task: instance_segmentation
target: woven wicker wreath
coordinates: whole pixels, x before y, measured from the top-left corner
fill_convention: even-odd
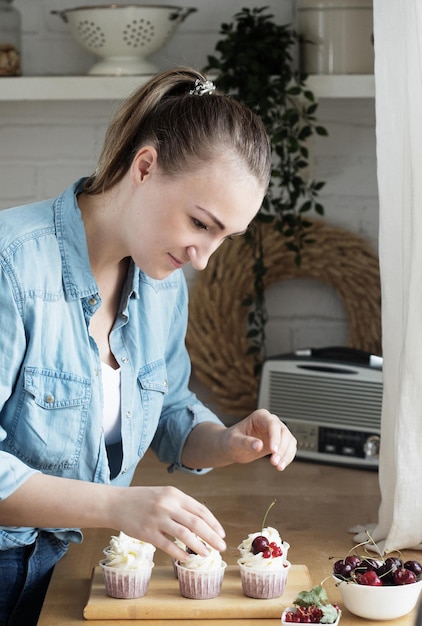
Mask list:
[[[194,374],[210,393],[218,406],[229,415],[242,418],[256,408],[259,382],[254,374],[254,363],[253,356],[246,355],[250,341],[246,338],[248,309],[241,302],[252,292],[253,278],[251,249],[243,238],[236,238],[233,242],[227,243],[212,256],[206,269],[198,274],[190,293],[190,318],[187,336],[187,346],[191,357]],[[268,270],[264,280],[266,288],[284,280],[295,278],[315,278],[331,286],[337,291],[348,316],[348,346],[377,354],[381,354],[381,299],[378,257],[361,237],[346,230],[331,226],[322,221],[313,221],[308,234],[313,242],[305,245],[300,268],[295,264],[293,253],[287,249],[279,234],[271,224],[263,226],[265,260]]]

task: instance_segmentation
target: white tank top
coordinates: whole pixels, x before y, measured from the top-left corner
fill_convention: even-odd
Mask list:
[[[104,400],[103,417],[103,426],[106,445],[118,443],[121,439],[121,392],[120,369],[114,369],[107,364],[102,362],[102,376]]]

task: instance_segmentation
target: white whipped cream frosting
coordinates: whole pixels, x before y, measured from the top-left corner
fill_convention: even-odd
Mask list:
[[[251,553],[242,555],[237,562],[238,564],[253,570],[270,571],[277,571],[282,570],[290,563],[282,557],[269,558],[265,558],[260,554],[255,555]]]
[[[240,554],[239,564],[255,569],[282,569],[287,560],[287,555],[290,545],[281,539],[279,532],[274,527],[266,527],[260,531],[250,534],[238,547]],[[254,539],[261,535],[266,537],[269,543],[273,542],[282,549],[282,555],[278,557],[263,558],[263,553],[253,554],[252,549],[252,544]]]
[[[221,556],[221,553],[210,546],[206,544],[209,554],[206,556],[202,556],[198,554],[191,554],[187,553],[186,557],[182,560],[178,560],[177,563],[181,566],[192,570],[211,571],[220,569],[224,563]],[[182,549],[186,550],[186,546],[184,544]]]
[[[131,537],[122,532],[117,536],[111,536],[110,543],[103,551],[105,556],[103,563],[109,567],[114,567],[122,569],[133,570],[144,569],[153,566],[153,558],[156,548],[151,544]]]

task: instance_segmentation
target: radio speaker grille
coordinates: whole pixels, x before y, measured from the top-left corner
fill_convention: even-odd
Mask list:
[[[379,431],[380,426],[382,399],[382,371],[362,367],[332,366],[325,364],[306,364],[289,360],[270,360],[264,363],[260,389],[259,406],[264,406],[284,420],[291,420],[343,427],[360,430]]]
[[[342,380],[305,375],[301,376],[293,374],[272,371],[270,375],[269,400],[269,410],[281,416],[285,415],[292,419],[304,421],[309,421],[339,426],[339,422],[362,429],[378,430],[380,426],[380,417],[382,397],[382,390],[378,384],[371,382],[348,380],[346,385]]]

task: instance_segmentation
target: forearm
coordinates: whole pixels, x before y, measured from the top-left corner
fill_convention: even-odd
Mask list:
[[[11,526],[26,526],[38,528],[110,528],[122,531],[129,535],[151,543],[176,558],[182,558],[186,554],[175,543],[172,537],[179,539],[195,552],[205,555],[206,550],[199,537],[218,550],[224,550],[226,546],[222,539],[224,532],[219,522],[206,507],[174,487],[118,487],[48,476],[40,473],[32,476],[11,495],[0,502],[0,525]]]
[[[27,480],[12,494],[7,498],[0,502],[0,524],[7,526],[26,526],[42,528],[114,527],[112,512],[118,504],[121,488],[40,474],[35,474]]]
[[[228,431],[226,427],[210,422],[204,422],[197,425],[191,432],[185,443],[182,455],[182,462],[185,467],[196,469],[201,469],[211,467],[222,467],[232,464],[235,460],[230,456],[227,443]]]

